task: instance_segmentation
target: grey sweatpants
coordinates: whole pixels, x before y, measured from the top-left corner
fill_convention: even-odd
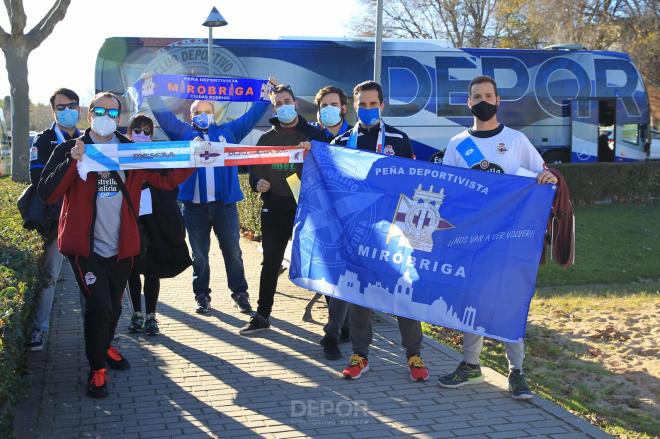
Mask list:
[[[464,361],[468,363],[477,365],[480,364],[479,358],[483,345],[484,337],[482,336],[470,333],[463,333],[463,351]],[[504,342],[506,356],[509,363],[509,370],[518,369],[522,371],[522,366],[524,358],[524,343],[514,343]]]
[[[372,309],[353,304],[349,304],[349,313],[350,335],[353,351],[367,358],[369,351],[369,347],[373,339],[372,316]],[[405,348],[408,356],[419,354],[421,349],[421,345],[423,338],[421,324],[419,321],[414,320],[403,317],[397,317],[399,327],[402,339],[402,344]]]

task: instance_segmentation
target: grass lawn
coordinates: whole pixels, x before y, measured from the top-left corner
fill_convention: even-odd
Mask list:
[[[548,398],[621,439],[660,438],[660,204],[642,206],[616,205],[586,207],[576,210],[577,230],[577,265],[566,271],[549,262],[539,272],[539,287],[532,303],[528,322],[525,367],[529,383],[536,394]],[[506,374],[508,369],[502,344],[487,339],[481,358],[482,364]],[[461,336],[458,332],[425,324],[423,329],[441,342],[456,349],[461,350]]]

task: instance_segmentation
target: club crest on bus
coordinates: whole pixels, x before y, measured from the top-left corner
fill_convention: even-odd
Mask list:
[[[433,241],[432,236],[435,231],[454,228],[454,225],[443,218],[440,213],[440,208],[445,198],[444,187],[438,192],[434,192],[431,185],[428,191],[423,190],[420,183],[412,198],[401,193],[393,219],[388,232],[386,243],[393,237],[399,236],[399,246],[429,252],[433,250]]]

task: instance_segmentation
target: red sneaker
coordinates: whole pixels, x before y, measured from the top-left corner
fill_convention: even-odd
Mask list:
[[[410,376],[411,380],[418,382],[419,381],[427,381],[429,378],[429,372],[420,356],[418,355],[412,355],[408,360],[408,364],[410,372]]]
[[[106,361],[111,369],[124,371],[130,369],[130,364],[126,358],[114,347],[110,346],[107,351]]]
[[[349,364],[342,372],[342,373],[345,378],[356,379],[361,378],[362,374],[369,371],[368,359],[357,354],[353,354],[350,359]]]
[[[106,398],[108,394],[107,386],[105,377],[106,369],[102,368],[97,370],[90,371],[88,382],[87,395],[92,398],[99,399]]]

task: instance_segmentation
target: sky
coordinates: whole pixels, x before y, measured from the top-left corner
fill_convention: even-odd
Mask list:
[[[361,12],[356,0],[280,0],[273,2],[266,0],[194,0],[190,1],[158,0],[72,0],[65,18],[56,25],[51,35],[29,55],[29,73],[30,97],[32,102],[46,103],[54,90],[59,87],[72,88],[80,94],[83,103],[89,102],[94,90],[94,70],[97,53],[106,38],[117,36],[203,38],[208,37],[208,28],[201,26],[214,5],[229,24],[224,27],[214,29],[214,39],[227,38],[275,38],[283,36],[322,37],[348,37],[351,18]],[[26,33],[38,22],[52,5],[55,0],[23,0],[28,21]],[[10,94],[4,55],[0,55],[0,98]],[[10,30],[5,9],[0,6],[0,25],[6,31]]]

